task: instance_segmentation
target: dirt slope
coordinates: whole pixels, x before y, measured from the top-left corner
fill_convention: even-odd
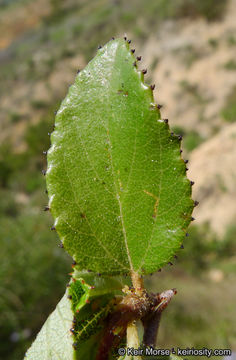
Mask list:
[[[213,230],[222,235],[228,224],[236,223],[236,123],[225,128],[218,134],[192,152],[190,160],[189,173],[189,178],[197,183],[193,187],[193,197],[199,201],[199,206],[195,209],[194,214],[197,223],[209,222]]]

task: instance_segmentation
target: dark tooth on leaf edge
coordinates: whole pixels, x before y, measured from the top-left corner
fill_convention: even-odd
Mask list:
[[[196,219],[193,217],[191,217],[191,221],[194,221]]]
[[[182,249],[184,249],[184,245],[183,244],[179,247]]]
[[[53,225],[51,228],[52,231],[56,230],[55,226]]]
[[[44,209],[44,211],[49,211],[50,210],[49,206],[45,206]]]
[[[194,201],[194,207],[198,206],[199,202],[198,201]]]
[[[164,121],[167,125],[168,123],[168,119],[164,119]]]
[[[154,90],[155,88],[155,84],[151,85],[150,86],[151,90]]]
[[[163,269],[159,269],[158,272],[161,272],[162,270]]]
[[[193,186],[194,185],[194,181],[190,181],[190,185]]]
[[[180,153],[184,152],[182,151],[184,150],[180,149]]]
[[[114,36],[113,38],[112,36],[111,40],[115,40]]]
[[[175,257],[173,258],[178,259],[178,256],[176,255],[173,256]]]
[[[181,142],[182,138],[182,135],[178,135],[178,138]]]
[[[68,299],[72,299],[72,295],[68,295],[67,297]]]
[[[124,40],[127,41],[127,37],[125,36],[124,35]]]
[[[102,46],[100,44],[98,47],[98,50],[102,48]]]
[[[129,43],[127,44],[131,44],[131,40],[126,41]]]
[[[184,160],[184,162],[186,165],[189,161],[190,160]]]
[[[62,244],[61,242],[58,246],[61,248],[64,248],[63,242]]]
[[[136,60],[133,64],[133,66],[137,67],[137,65]]]
[[[173,264],[172,262],[168,262],[168,263],[171,267]]]
[[[131,53],[135,54],[133,53],[135,53],[135,49],[131,49]]]
[[[144,75],[147,73],[147,69],[143,69],[142,72]]]
[[[189,233],[184,234],[187,236],[185,237],[189,237]]]
[[[138,56],[136,57],[137,61],[141,61],[142,56],[141,58],[141,56]]]
[[[159,110],[164,106],[160,104],[159,105],[158,103],[157,107]]]
[[[46,173],[46,170],[42,170],[42,173],[45,177]]]

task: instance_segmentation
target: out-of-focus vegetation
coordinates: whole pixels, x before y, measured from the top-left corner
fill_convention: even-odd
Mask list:
[[[42,154],[43,149],[47,149],[49,145],[49,137],[47,133],[51,128],[48,121],[43,120],[36,125],[28,127],[25,136],[27,150],[17,155],[8,143],[2,144],[0,150],[0,222],[1,256],[0,281],[0,305],[1,343],[0,352],[3,359],[22,359],[25,348],[31,344],[32,339],[37,333],[40,327],[54,307],[63,293],[68,276],[70,259],[57,245],[58,241],[56,235],[49,231],[53,220],[43,210],[48,201],[45,192],[45,183],[41,171],[46,166],[45,159]]]
[[[228,97],[227,102],[225,106],[222,110],[222,117],[228,122],[235,122],[236,120],[236,86]]]
[[[174,265],[169,268],[164,268],[161,274],[157,274],[147,280],[147,286],[152,289],[158,291],[175,286],[178,292],[172,303],[163,315],[159,335],[159,348],[186,347],[206,348],[235,348],[236,344],[236,333],[234,322],[230,320],[235,318],[235,307],[231,298],[236,296],[236,290],[233,284],[235,280],[236,266],[235,261],[236,241],[236,226],[233,225],[228,228],[223,238],[220,238],[210,230],[208,225],[206,224],[200,227],[193,225],[190,229],[189,236],[184,243],[184,250],[180,250],[177,260]],[[214,359],[220,358],[218,357],[211,357]],[[176,331],[176,329],[181,329],[181,331]],[[190,356],[191,359],[196,358]]]
[[[177,134],[183,136],[183,146],[187,152],[191,152],[194,148],[198,147],[204,140],[202,136],[195,130],[187,131],[183,127],[179,126],[173,126],[173,131]]]
[[[223,18],[227,1],[213,0],[151,0],[147,2],[140,0],[116,0],[74,1],[50,0],[51,10],[36,27],[25,32],[5,49],[0,52],[0,95],[5,94],[8,87],[21,89],[21,84],[29,85],[30,92],[26,94],[32,117],[23,113],[20,102],[11,104],[11,110],[6,115],[9,128],[17,129],[24,123],[25,129],[20,140],[25,146],[16,149],[12,144],[13,132],[0,144],[0,231],[1,253],[0,282],[0,321],[1,333],[0,358],[7,360],[17,360],[23,357],[24,352],[64,292],[71,260],[63,251],[57,247],[58,239],[56,234],[50,231],[52,220],[49,214],[42,212],[48,201],[45,192],[45,182],[41,170],[46,168],[46,162],[42,152],[49,147],[54,114],[66,90],[66,85],[56,92],[52,91],[51,84],[48,80],[51,73],[61,61],[64,65],[62,72],[66,70],[66,61],[77,54],[81,54],[87,63],[100,45],[107,41],[113,36],[130,32],[143,44],[150,35],[158,31],[163,21],[170,20],[203,18],[210,22]],[[234,260],[236,229],[231,226],[220,240],[205,224],[204,228],[193,226],[176,266],[168,270],[164,270],[151,284],[158,289],[172,287],[178,287],[179,293],[164,318],[160,334],[160,344],[165,347],[180,346],[193,346],[226,347],[235,344],[232,320],[235,314],[230,283],[236,272]],[[183,146],[189,153],[206,139],[196,130],[187,130],[182,127],[175,127],[173,131],[184,136]],[[190,84],[185,81],[180,84],[181,94],[187,93],[193,103],[203,106],[207,100],[203,98],[196,84]],[[33,0],[0,0],[1,12],[16,11]],[[227,107],[222,110],[222,117],[229,122],[235,121],[235,93],[229,96]],[[181,56],[188,69],[201,54],[192,50],[188,46]],[[50,97],[37,98],[30,96],[37,84],[42,82],[50,93]],[[233,35],[229,35],[228,42],[229,47],[235,46],[236,40]],[[234,71],[234,61],[229,61],[225,66],[230,71]],[[211,39],[210,46],[215,49],[218,44],[216,39]],[[214,271],[223,281],[215,284]],[[227,317],[222,310],[223,304],[227,306]],[[153,69],[157,65],[158,59],[153,64]],[[193,298],[197,291],[199,298]]]

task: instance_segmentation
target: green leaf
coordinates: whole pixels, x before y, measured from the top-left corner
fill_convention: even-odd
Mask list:
[[[73,338],[70,333],[69,329],[71,328],[73,318],[73,314],[71,308],[71,304],[66,294],[65,294],[59,303],[54,311],[49,317],[42,328],[37,337],[35,341],[31,347],[27,352],[25,356],[25,360],[57,360],[61,359],[66,360],[73,360]]]
[[[99,344],[99,334],[101,337],[102,321],[112,308],[113,303],[112,300],[116,294],[119,294],[123,286],[119,279],[106,277],[102,278],[94,277],[94,274],[88,274],[75,272],[73,280],[70,286],[52,314],[48,318],[30,349],[27,352],[24,360],[70,360],[74,359],[81,360],[95,360],[97,351]],[[68,296],[73,298],[69,300]],[[71,329],[74,330],[72,335]]]
[[[180,142],[178,137],[170,133],[168,124],[161,119],[159,110],[154,103],[152,90],[143,83],[143,73],[134,66],[135,57],[130,50],[127,42],[121,39],[111,41],[100,50],[96,56],[76,78],[61,106],[56,116],[55,129],[51,136],[52,145],[48,152],[47,186],[50,200],[49,205],[55,220],[55,227],[67,251],[76,260],[78,269],[88,269],[105,274],[122,274],[134,271],[140,274],[151,273],[169,262],[182,243],[190,220],[193,207],[190,183],[186,176],[186,166],[180,155]]]

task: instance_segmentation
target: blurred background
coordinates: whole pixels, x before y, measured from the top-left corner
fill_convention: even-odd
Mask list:
[[[183,136],[184,157],[189,160],[189,178],[194,181],[193,197],[201,203],[194,211],[195,220],[190,228],[190,235],[185,241],[185,247],[175,264],[147,280],[147,286],[156,291],[176,287],[178,292],[162,319],[159,337],[159,346],[170,348],[174,346],[188,347],[230,348],[236,352],[235,300],[236,290],[236,125],[236,0],[128,0],[0,0],[0,245],[1,249],[0,284],[0,358],[6,360],[22,359],[25,351],[64,292],[65,285],[69,278],[71,260],[58,246],[59,240],[55,233],[50,232],[52,220],[49,214],[42,211],[46,205],[45,182],[41,170],[46,168],[46,160],[42,153],[49,148],[49,133],[53,128],[54,114],[76,75],[96,53],[98,45],[102,45],[113,37],[128,35],[138,55],[142,55],[141,68],[148,68],[146,83],[156,84],[155,95],[157,103],[163,104],[162,117],[168,118],[173,131]]]

